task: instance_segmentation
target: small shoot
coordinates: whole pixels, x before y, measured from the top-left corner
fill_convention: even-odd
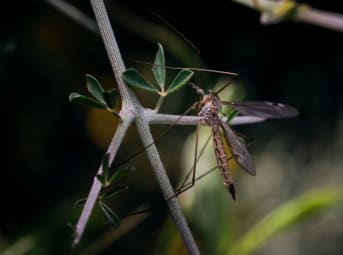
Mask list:
[[[124,167],[122,168],[118,168],[109,179],[108,181],[111,185],[111,183],[119,181],[120,179],[126,176],[131,172],[135,170],[135,168],[133,167]]]
[[[108,220],[112,225],[115,228],[119,227],[120,223],[120,219],[118,215],[106,204],[103,201],[99,200],[98,204]]]
[[[144,78],[144,76],[135,69],[131,68],[126,70],[123,74],[123,78],[128,85],[133,87],[155,93],[159,95],[160,97],[155,108],[155,111],[158,112],[161,106],[164,99],[167,95],[175,92],[184,86],[189,82],[193,75],[193,71],[186,69],[181,70],[176,76],[172,82],[166,90],[166,73],[165,58],[164,51],[162,45],[158,42],[158,48],[152,70],[153,75],[158,86],[158,89],[149,81]]]
[[[104,188],[110,185],[109,181],[108,183],[109,169],[109,158],[110,154],[106,153],[108,154],[105,154],[102,160],[102,165],[101,163],[102,169],[102,173],[97,175],[98,180],[100,181]]]
[[[102,173],[97,175],[97,179],[101,182],[102,186],[106,190],[102,194],[98,196],[97,201],[99,206],[109,221],[115,228],[119,226],[120,219],[116,213],[103,201],[108,200],[127,190],[128,188],[126,185],[118,184],[117,183],[120,179],[129,174],[135,168],[131,167],[121,168],[116,169],[114,173],[110,177],[110,171],[113,169],[110,164],[110,154],[106,153],[103,157],[101,167],[102,165]],[[74,203],[74,208],[83,207],[87,200],[86,198],[82,198]],[[104,101],[106,101],[106,97],[104,95]]]
[[[94,108],[105,109],[112,113],[115,116],[121,120],[119,113],[114,109],[118,93],[116,89],[113,89],[105,91],[99,81],[92,75],[86,74],[87,89],[89,93],[93,96],[93,98],[74,92],[69,95],[69,101],[79,103]]]
[[[127,175],[136,168],[130,167],[124,167],[116,169],[114,173],[109,178],[109,172],[111,169],[109,161],[109,155],[108,153],[103,157],[102,162],[102,173],[97,175],[98,180],[102,183],[103,187],[108,187],[114,183],[115,182],[117,182],[122,178]]]
[[[117,185],[111,189],[107,191],[102,194],[100,199],[103,200],[109,199],[112,198],[122,192],[127,190],[128,188],[128,187],[124,185],[119,184]]]
[[[86,202],[87,198],[82,198],[78,200],[74,203],[73,207],[76,208],[82,207]]]

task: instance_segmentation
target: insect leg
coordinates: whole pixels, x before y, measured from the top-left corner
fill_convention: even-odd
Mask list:
[[[192,187],[192,182],[186,183],[193,171],[194,167],[193,165],[187,172],[187,174],[184,179],[179,188],[177,188],[176,193],[177,195],[180,194],[186,190],[188,189],[186,189],[189,185],[189,188]],[[202,147],[202,148],[197,157],[197,163],[203,154],[207,146],[211,139],[211,134],[207,139]],[[198,178],[194,179],[197,180],[197,179]]]

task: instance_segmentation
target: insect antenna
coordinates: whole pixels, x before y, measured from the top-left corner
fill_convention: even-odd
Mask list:
[[[198,84],[202,84],[203,80],[202,72],[218,73],[221,74],[230,75],[234,77],[229,81],[227,85],[224,86],[216,92],[213,94],[217,95],[228,86],[230,85],[234,78],[238,76],[238,74],[233,72],[229,72],[202,68],[202,63],[200,57],[201,53],[199,48],[192,43],[188,38],[177,29],[169,22],[164,18],[163,17],[152,10],[150,10],[152,14],[162,21],[163,23],[171,29],[178,35],[190,46],[196,51],[197,55],[198,64],[198,68],[184,68],[182,69],[187,69],[195,71],[200,71]],[[171,68],[169,69],[173,69],[175,68]]]
[[[169,22],[164,18],[160,15],[155,12],[151,9],[150,8],[150,12],[159,19],[168,27],[171,29],[178,35],[186,42],[200,55],[200,50],[184,35]]]
[[[200,49],[194,44],[182,33],[177,29],[168,21],[160,15],[155,12],[152,10],[150,10],[153,15],[155,16],[168,27],[179,36],[195,51],[197,56],[198,68],[191,69],[189,70],[203,71],[201,58],[200,57]],[[199,73],[198,84],[202,84],[203,77],[201,72]],[[214,71],[216,70],[211,70]]]
[[[230,85],[231,85],[235,78],[239,76],[239,75],[235,73],[231,73],[227,72],[226,74],[232,75],[232,76],[227,83],[222,86],[221,88],[214,92],[212,93],[217,96],[219,96],[217,95],[221,92]]]
[[[168,69],[173,70],[187,70],[203,72],[215,73],[220,74],[229,75],[237,77],[238,75],[237,73],[224,71],[220,70],[208,69],[203,68],[185,67],[180,67],[164,66]],[[151,66],[155,66],[157,65],[150,62],[128,58],[126,59],[131,62],[138,63]]]

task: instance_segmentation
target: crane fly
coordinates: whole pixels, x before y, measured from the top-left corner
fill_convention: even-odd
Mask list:
[[[225,187],[229,192],[234,200],[236,199],[236,193],[229,167],[229,159],[224,148],[224,142],[221,135],[223,132],[224,138],[230,149],[232,156],[241,168],[250,175],[256,175],[256,167],[253,160],[244,143],[236,135],[226,122],[221,118],[220,114],[222,105],[226,105],[230,106],[239,113],[243,115],[258,117],[266,119],[286,118],[295,116],[299,113],[294,107],[280,103],[269,102],[265,101],[244,101],[240,102],[226,101],[220,101],[218,95],[228,84],[216,92],[212,92],[207,94],[198,86],[194,84],[191,84],[192,88],[195,89],[200,96],[200,100],[197,104],[200,110],[198,114],[200,118],[198,125],[202,121],[211,127],[214,150],[218,168]],[[195,177],[195,166],[197,155],[197,144],[196,147],[192,182],[192,186],[194,185]],[[196,145],[198,138],[198,134],[196,137]]]

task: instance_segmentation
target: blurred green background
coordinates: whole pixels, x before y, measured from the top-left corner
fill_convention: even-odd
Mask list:
[[[300,113],[298,118],[274,121],[236,128],[254,141],[250,150],[256,162],[258,174],[252,177],[233,169],[239,201],[233,202],[224,189],[216,172],[200,180],[195,189],[180,196],[191,228],[203,254],[342,254],[343,210],[341,201],[343,133],[343,37],[341,33],[305,24],[288,22],[270,26],[259,25],[259,13],[231,1],[218,0],[213,2],[203,2],[163,1],[158,2],[106,1],[113,26],[127,66],[133,66],[151,76],[150,67],[135,63],[131,59],[153,62],[157,41],[165,45],[167,65],[199,67],[198,54],[160,20],[151,13],[150,9],[165,18],[199,48],[203,67],[240,73],[231,90],[231,97],[223,94],[221,98],[277,101],[296,106]],[[68,94],[74,91],[86,94],[85,73],[93,74],[107,89],[116,86],[102,40],[45,1],[27,1],[18,3],[8,1],[1,16],[0,59],[0,77],[4,122],[2,181],[0,187],[1,214],[0,223],[0,254],[71,254],[72,230],[67,223],[75,224],[81,210],[72,207],[76,200],[87,195],[100,162],[117,124],[110,113],[90,109],[68,102]],[[138,169],[122,182],[130,187],[109,205],[121,216],[125,216],[141,205],[150,205],[154,208],[149,216],[128,217],[122,224],[123,232],[114,232],[97,208],[86,229],[85,235],[74,254],[183,254],[183,246],[169,217],[149,164],[144,154],[128,163]],[[179,182],[193,157],[194,142],[183,143],[194,133],[195,127],[176,127],[158,143],[163,161],[174,186]],[[180,114],[199,98],[189,87],[166,99],[160,112]],[[142,145],[132,127],[116,159],[123,161]],[[343,12],[338,1],[309,1],[314,7],[335,12]],[[203,74],[200,85],[208,90],[226,77]],[[144,106],[154,107],[157,98],[148,93],[136,91]],[[68,1],[81,11],[93,18],[91,7],[87,1]],[[157,136],[165,127],[152,127]],[[214,159],[210,144],[210,152],[203,157]],[[199,163],[198,168],[207,168]]]

